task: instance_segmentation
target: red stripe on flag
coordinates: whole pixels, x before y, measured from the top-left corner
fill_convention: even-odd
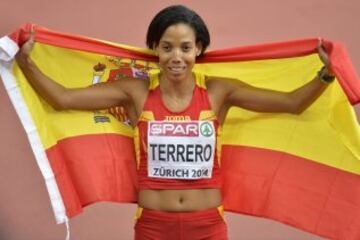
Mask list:
[[[46,151],[49,160],[57,181],[64,203],[68,216],[71,217],[81,212],[83,207],[95,202],[104,201],[123,202],[128,203],[137,201],[137,191],[136,186],[137,182],[136,175],[136,165],[134,157],[133,142],[131,138],[115,134],[99,134],[97,135],[86,135],[68,138],[60,141],[57,144]]]
[[[350,240],[360,239],[360,176],[355,174],[320,164],[310,160],[288,154],[270,150],[249,147],[231,146],[224,146],[222,152],[222,167],[224,179],[223,193],[225,210],[274,219],[312,233],[333,239]]]

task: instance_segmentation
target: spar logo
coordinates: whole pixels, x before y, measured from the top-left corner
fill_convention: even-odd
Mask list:
[[[198,122],[149,122],[149,130],[150,136],[178,136],[195,137],[199,136],[199,126]]]
[[[200,132],[202,136],[207,137],[211,137],[213,135],[214,131],[212,125],[208,122],[203,122],[200,126]]]

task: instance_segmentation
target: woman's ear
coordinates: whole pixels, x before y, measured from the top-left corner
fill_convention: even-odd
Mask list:
[[[154,52],[155,55],[158,56],[159,56],[159,50],[158,52],[159,48],[158,50],[158,44],[157,46],[154,42],[153,47],[154,48],[152,48]]]
[[[202,46],[201,42],[198,42],[196,45],[196,49],[197,47],[196,51],[196,55],[199,56],[201,55],[202,51]]]

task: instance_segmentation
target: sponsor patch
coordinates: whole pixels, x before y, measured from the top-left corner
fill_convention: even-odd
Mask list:
[[[215,130],[213,122],[209,121],[186,121],[180,122],[158,121],[150,121],[148,124],[148,177],[179,179],[191,179],[211,178],[215,152]]]

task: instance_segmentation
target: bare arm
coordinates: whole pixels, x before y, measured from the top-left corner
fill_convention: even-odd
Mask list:
[[[103,109],[127,103],[131,99],[129,90],[133,88],[132,85],[137,84],[131,79],[126,79],[107,84],[99,84],[94,86],[83,88],[73,89],[69,89],[57,83],[42,73],[36,65],[31,60],[30,55],[34,42],[34,34],[33,32],[30,38],[22,47],[16,57],[16,59],[19,65],[29,82],[38,94],[42,97],[57,110],[70,109],[92,110],[99,109]]]
[[[317,76],[313,80],[297,89],[290,92],[283,92],[259,88],[240,82],[236,82],[232,80],[228,80],[225,87],[229,89],[227,95],[224,100],[226,106],[236,106],[255,111],[262,112],[280,112],[295,113],[297,114],[302,112],[316,100],[326,88],[329,84],[322,82]]]
[[[210,99],[213,109],[221,121],[223,121],[229,108],[232,106],[238,106],[249,110],[261,112],[285,112],[298,114],[302,112],[316,100],[326,88],[329,84],[320,80],[317,75],[313,80],[302,86],[290,92],[283,92],[260,88],[252,86],[238,80],[230,79],[221,79],[209,78],[207,82],[208,88],[210,91]],[[328,71],[329,63],[328,57],[320,42],[318,47],[319,55],[326,68],[325,67],[325,72],[331,75],[330,69]]]
[[[18,61],[18,63],[29,82],[38,94],[46,100],[51,105],[58,110],[72,109],[87,110],[104,109],[123,104],[130,100],[126,92],[127,87],[129,81],[117,81],[107,84],[99,84],[84,88],[69,89],[57,83],[42,73],[34,63],[29,59],[25,61],[27,63]]]

